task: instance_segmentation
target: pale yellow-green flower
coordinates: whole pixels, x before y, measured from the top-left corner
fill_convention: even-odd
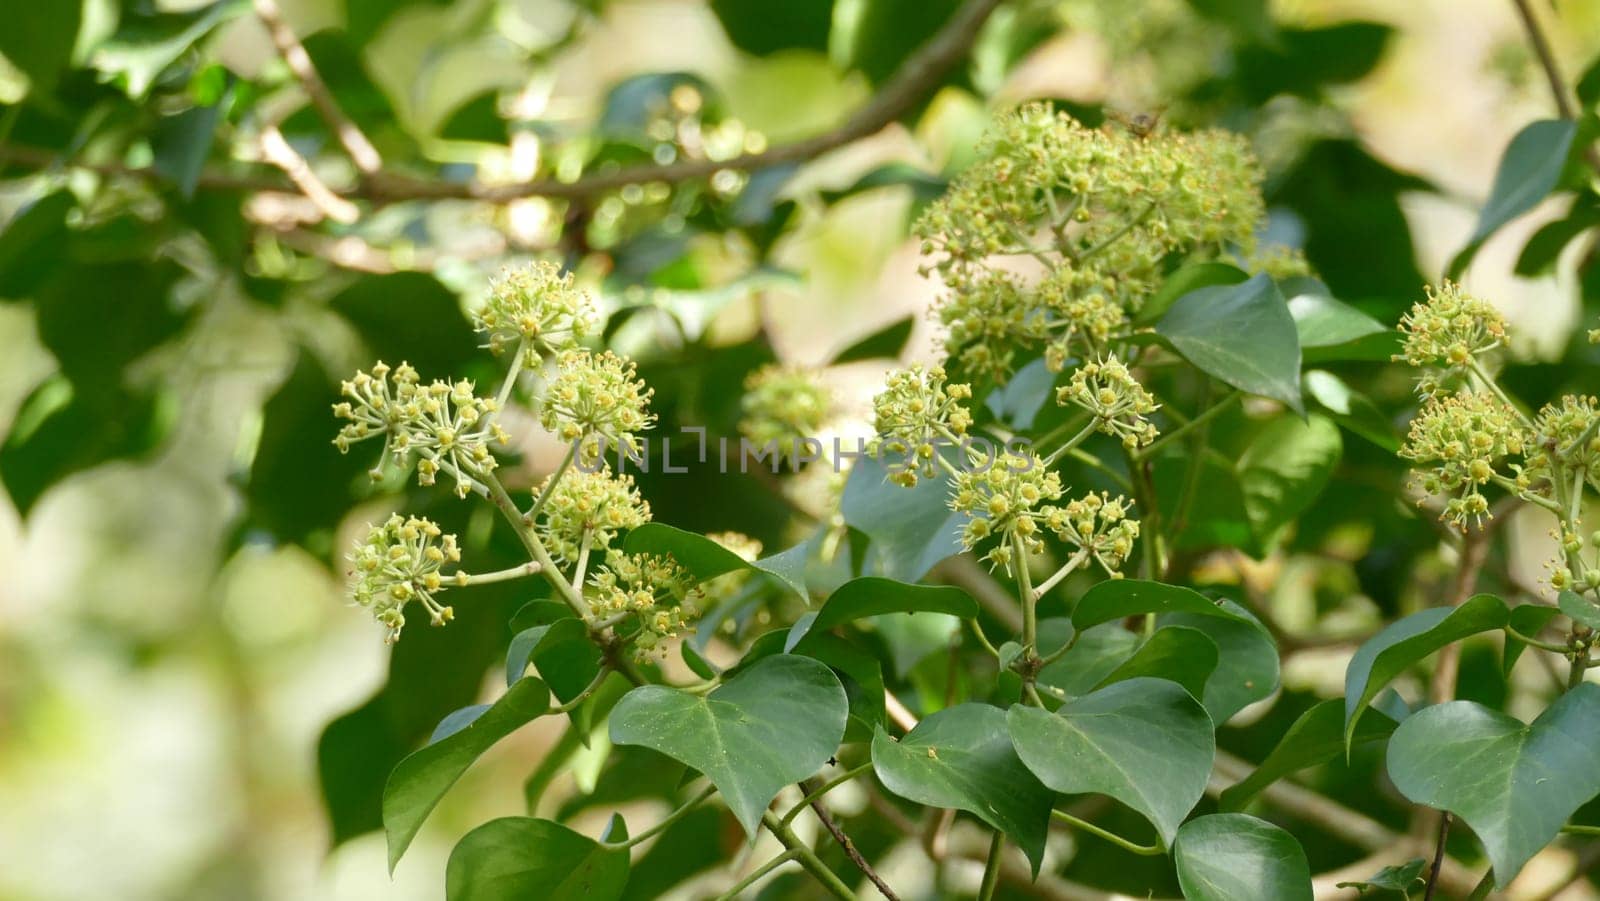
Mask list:
[[[453,609],[438,603],[434,595],[446,587],[440,569],[446,563],[459,563],[460,555],[455,536],[443,534],[438,525],[427,519],[396,514],[380,525],[370,526],[366,536],[349,555],[354,579],[350,591],[354,602],[371,610],[378,622],[387,628],[386,639],[390,644],[397,641],[405,622],[403,608],[412,600],[419,601],[427,609],[432,625],[441,626],[453,619]]]
[[[639,434],[653,426],[656,417],[647,410],[653,392],[637,377],[635,364],[609,351],[596,354],[583,350],[568,350],[557,358],[557,372],[547,386],[540,408],[540,423],[564,441],[576,443],[585,462],[600,459],[605,451],[631,453],[639,450]]]
[[[1125,364],[1114,356],[1087,362],[1074,371],[1068,384],[1057,390],[1057,403],[1077,406],[1091,413],[1099,430],[1118,439],[1130,450],[1145,446],[1154,441],[1158,434],[1156,427],[1145,417],[1159,408],[1153,397],[1133,376]]]
[[[1059,475],[1049,470],[1044,461],[1034,454],[1006,451],[985,465],[958,472],[954,480],[949,506],[953,510],[969,516],[962,535],[963,546],[970,551],[993,535],[1002,538],[982,559],[1010,568],[1014,559],[1010,538],[1018,535],[1029,553],[1043,552],[1043,526],[1052,515],[1053,503],[1063,496],[1063,488]]]
[[[1411,425],[1408,438],[1398,455],[1419,467],[1417,486],[1428,495],[1444,495],[1447,499],[1442,518],[1459,526],[1479,522],[1490,510],[1482,489],[1503,474],[1499,469],[1506,456],[1522,454],[1528,441],[1513,411],[1492,394],[1466,393],[1428,399]]]
[[[508,348],[522,347],[524,365],[537,366],[544,358],[575,348],[595,327],[595,310],[588,295],[575,286],[571,273],[563,273],[558,265],[540,260],[518,268],[507,268],[491,283],[489,300],[474,315],[475,325],[488,336],[489,347],[496,355]]]
[[[592,609],[602,620],[636,615],[640,630],[633,638],[634,655],[641,660],[665,652],[664,643],[682,632],[701,614],[704,597],[692,575],[669,556],[646,554],[612,554],[604,566],[592,578]]]
[[[611,546],[617,535],[651,521],[650,505],[640,495],[631,476],[612,474],[607,466],[596,471],[569,470],[558,480],[546,499],[541,511],[540,534],[553,557],[568,562],[578,560],[586,534],[592,552],[602,553]],[[552,476],[535,490],[535,496],[543,496]]]

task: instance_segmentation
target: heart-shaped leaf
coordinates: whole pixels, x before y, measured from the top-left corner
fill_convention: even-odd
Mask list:
[[[477,716],[462,724],[452,713],[435,733],[433,742],[404,758],[390,774],[383,792],[382,813],[388,847],[389,865],[391,873],[424,821],[447,791],[476,759],[496,742],[546,711],[549,706],[549,691],[537,678],[517,681],[493,706],[477,709]]]
[[[880,614],[932,612],[966,619],[978,616],[977,603],[964,591],[956,587],[911,584],[881,577],[863,577],[846,583],[838,588],[815,614],[802,616],[791,629],[786,643],[787,649],[792,650],[814,631],[823,631],[846,622]]]
[[[837,750],[845,728],[849,701],[838,679],[827,666],[808,657],[784,654],[767,657],[743,670],[708,695],[700,696],[662,686],[648,685],[633,689],[611,710],[610,738],[617,745],[641,745],[659,751],[708,776],[751,837],[755,835],[765,809],[782,788],[815,774]]]
[[[1475,596],[1458,606],[1429,608],[1391,623],[1358,649],[1348,665],[1345,683],[1345,733],[1347,747],[1354,733],[1357,716],[1383,688],[1410,666],[1448,644],[1478,633],[1503,628],[1507,618],[1507,607],[1498,597],[1484,594]]]
[[[922,721],[898,743],[880,728],[872,742],[872,762],[878,778],[889,791],[915,803],[967,811],[1010,837],[1027,854],[1037,873],[1042,858],[1053,796],[1022,763],[1007,736],[1005,711],[991,705],[967,703],[936,712]]]
[[[1562,695],[1530,725],[1471,701],[1453,701],[1423,709],[1403,722],[1390,740],[1386,767],[1397,789],[1413,802],[1448,811],[1466,822],[1486,848],[1498,886],[1506,886],[1527,860],[1555,838],[1572,813],[1600,791],[1600,698],[1600,686],[1584,682]]]
[[[1188,901],[1312,901],[1313,895],[1309,865],[1303,849],[1291,834],[1268,822],[1245,814],[1225,813],[1199,817],[1185,824],[1179,831],[1173,852],[1180,886]]]
[[[1164,843],[1171,844],[1181,822],[1204,794],[1216,751],[1212,722],[1199,702],[1180,686],[1164,679],[1137,678],[1120,682],[1068,702],[1055,712],[1019,705],[1010,709],[1006,719],[1011,741],[1023,763],[1051,790],[1068,794],[1096,793],[1110,796],[1144,815],[1156,828]]]
[[[1202,630],[1180,626],[1168,626],[1158,630],[1101,682],[1101,687],[1135,678],[1144,677],[1161,678],[1177,683],[1197,699],[1203,696],[1207,680],[1217,667],[1218,647]]]
[[[1167,340],[1185,359],[1206,373],[1248,393],[1279,400],[1297,412],[1303,412],[1300,385],[1301,350],[1296,325],[1283,296],[1271,278],[1263,273],[1238,284],[1201,287],[1179,298],[1156,325],[1156,332]]]
[[[1340,458],[1343,448],[1341,433],[1332,420],[1312,414],[1304,420],[1283,416],[1269,423],[1252,441],[1237,462],[1238,477],[1250,526],[1260,545],[1267,547],[1281,530],[1300,516],[1314,502],[1328,482]]]
[[[1232,615],[1227,617],[1186,613],[1169,614],[1159,618],[1158,623],[1165,627],[1182,626],[1203,632],[1218,649],[1218,661],[1213,672],[1206,681],[1203,694],[1198,696],[1214,723],[1221,724],[1250,704],[1268,697],[1277,689],[1280,675],[1279,654],[1273,638],[1251,613],[1234,601],[1223,599],[1218,608]]]
[[[1107,622],[1083,630],[1069,653],[1041,669],[1037,676],[1037,681],[1072,696],[1084,695],[1104,684],[1106,679],[1140,648],[1140,637],[1126,628],[1119,622]],[[1073,634],[1072,624],[1067,619],[1051,618],[1040,621],[1038,628],[1040,648],[1060,648]]]
[[[966,516],[952,511],[948,507],[949,482],[942,472],[919,481],[915,487],[906,488],[889,481],[889,470],[883,461],[871,456],[855,460],[841,497],[840,508],[845,522],[870,538],[868,570],[891,578],[912,581],[922,578],[936,563],[961,551],[960,535]]]
[[[1268,756],[1249,776],[1223,791],[1218,799],[1219,807],[1226,811],[1236,811],[1262,790],[1284,776],[1338,758],[1344,752],[1343,705],[1339,699],[1328,699],[1311,707],[1296,720]],[[1360,743],[1387,738],[1396,728],[1395,721],[1375,706],[1362,714],[1352,743]]]
[[[625,849],[609,848],[562,825],[546,820],[523,817],[503,817],[484,824],[465,835],[450,854],[446,872],[446,894],[448,901],[508,901],[536,898],[546,901],[605,901],[621,897],[628,879],[629,855]]]

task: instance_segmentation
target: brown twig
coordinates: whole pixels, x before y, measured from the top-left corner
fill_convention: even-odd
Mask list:
[[[1527,0],[1513,0],[1513,4],[1547,80],[1556,106],[1561,117],[1568,120],[1577,120],[1579,112],[1568,93],[1568,89],[1552,49]],[[1600,173],[1600,154],[1592,146],[1585,149],[1584,155],[1590,166]]]
[[[818,798],[811,801],[810,806],[822,825],[829,833],[851,861],[877,888],[888,901],[899,901],[898,897],[858,850],[853,842],[832,817],[824,805],[823,799]],[[808,795],[817,790],[818,786],[812,779],[798,783],[801,791]]]
[[[288,143],[276,125],[267,123],[261,130],[259,141],[263,159],[281,169],[307,199],[327,218],[343,224],[353,224],[359,217],[359,210],[355,204],[334,192],[316,175],[305,158]]]
[[[360,129],[343,111],[316,69],[304,46],[284,21],[276,0],[252,0],[257,16],[265,26],[274,45],[310,101],[363,176],[374,176],[382,169],[382,160],[375,147]]]

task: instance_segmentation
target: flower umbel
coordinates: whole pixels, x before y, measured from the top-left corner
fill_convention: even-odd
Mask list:
[[[372,610],[375,618],[388,629],[386,640],[391,644],[397,641],[405,622],[403,607],[412,600],[419,600],[429,612],[432,625],[441,626],[453,619],[453,608],[438,604],[433,595],[445,587],[439,568],[446,563],[459,563],[460,555],[455,536],[442,534],[438,525],[427,519],[394,514],[382,524],[371,526],[366,537],[349,555],[355,579],[351,587],[351,596],[355,603]]]
[[[1101,492],[1088,494],[1082,498],[1070,501],[1065,507],[1050,508],[1045,515],[1045,523],[1064,542],[1077,548],[1102,566],[1112,578],[1121,578],[1120,569],[1131,553],[1140,531],[1139,522],[1127,516],[1133,502]]]
[[[540,261],[518,268],[505,270],[490,285],[490,296],[485,306],[474,314],[475,324],[488,335],[490,350],[497,355],[508,346],[521,347],[525,366],[536,366],[547,356],[574,348],[594,327],[595,311],[589,297],[574,285],[571,273],[564,273],[553,263]]]
[[[1479,522],[1490,512],[1482,488],[1498,476],[1497,467],[1507,455],[1521,454],[1527,441],[1513,411],[1495,396],[1479,393],[1466,393],[1429,399],[1412,423],[1407,441],[1398,453],[1403,459],[1426,466],[1415,484],[1429,495],[1443,494],[1448,496],[1441,518],[1460,527]]]
[[[1074,404],[1092,413],[1098,430],[1116,437],[1130,450],[1150,444],[1158,436],[1158,429],[1144,416],[1159,409],[1152,396],[1132,375],[1124,363],[1114,357],[1108,357],[1102,360],[1086,362],[1073,373],[1069,384],[1057,390],[1058,404]]]
[[[606,445],[631,454],[638,446],[638,433],[653,427],[655,416],[646,409],[653,392],[637,378],[635,364],[609,351],[594,355],[586,350],[568,350],[558,357],[558,371],[547,387],[540,413],[541,424],[565,441],[578,442],[581,458],[586,461],[599,460]]]
[[[1492,305],[1463,291],[1455,283],[1447,282],[1438,289],[1426,287],[1427,300],[1414,305],[1399,323],[1404,338],[1402,352],[1394,357],[1413,366],[1438,370],[1423,375],[1419,381],[1419,390],[1426,396],[1438,395],[1449,383],[1462,380],[1473,364],[1474,358],[1500,345],[1506,336],[1503,318]]]
[[[675,636],[700,615],[704,596],[692,575],[667,555],[612,554],[607,563],[591,580],[595,595],[590,605],[602,620],[636,614],[641,629],[633,638],[635,656],[641,660],[648,659],[652,654],[665,653],[664,642]]]
[[[971,387],[965,383],[947,384],[943,367],[924,368],[921,364],[889,374],[885,389],[874,398],[875,427],[881,447],[911,458],[894,475],[895,480],[907,486],[916,484],[919,468],[931,473],[937,440],[965,435],[972,422],[972,416],[960,402],[971,399]]]
[[[1014,534],[1020,537],[1028,553],[1040,553],[1044,548],[1041,526],[1050,523],[1053,509],[1049,504],[1062,498],[1063,488],[1058,474],[1049,470],[1044,461],[1032,453],[1020,454],[1008,451],[988,465],[961,472],[955,477],[949,506],[955,511],[968,514],[970,518],[963,530],[962,539],[965,548],[970,551],[993,534],[1008,539]],[[1009,540],[1003,540],[982,557],[993,565],[1012,566],[1012,548]]]
[[[585,534],[593,552],[608,549],[618,533],[630,530],[649,521],[651,517],[650,505],[640,496],[630,475],[613,476],[606,466],[595,472],[579,470],[570,471],[557,481],[544,504],[540,533],[553,557],[568,562],[578,560]],[[535,496],[543,496],[552,474],[535,492]]]
[[[342,454],[348,451],[351,445],[380,435],[385,437],[386,457],[393,436],[399,432],[407,419],[418,391],[419,376],[414,368],[403,362],[392,370],[380,360],[369,372],[358,371],[351,379],[341,383],[341,395],[350,399],[333,405],[334,415],[350,421],[341,427],[333,442]],[[381,477],[381,457],[380,464],[370,472],[375,480]]]
[[[776,441],[780,454],[792,454],[802,439],[814,437],[831,417],[831,403],[828,393],[811,372],[799,368],[774,364],[761,367],[746,378],[741,406],[743,416],[739,424],[740,433],[760,447]]]
[[[489,448],[490,442],[507,442],[508,436],[493,419],[497,401],[475,397],[473,382],[464,379],[453,383],[438,381],[421,387],[416,371],[404,362],[392,371],[380,361],[370,373],[360,372],[342,385],[342,392],[349,400],[334,405],[335,414],[348,420],[333,442],[344,453],[351,444],[383,434],[386,453],[402,466],[414,452],[420,459],[417,466],[420,485],[432,485],[441,468],[455,476],[457,495],[464,497],[474,485],[473,476],[490,474],[498,465]],[[379,477],[380,469],[373,469],[373,478]]]

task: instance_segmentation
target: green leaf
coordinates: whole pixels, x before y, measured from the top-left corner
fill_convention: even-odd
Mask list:
[[[1041,863],[1053,797],[1020,760],[1007,734],[1007,713],[987,704],[965,703],[931,714],[898,742],[880,728],[872,741],[872,762],[878,778],[889,791],[912,802],[936,807],[965,810],[1009,837],[1028,855],[1036,874]]]
[[[1600,204],[1596,204],[1590,197],[1579,199],[1565,217],[1545,224],[1531,235],[1519,255],[1514,268],[1514,274],[1526,277],[1533,277],[1550,274],[1563,250],[1576,238],[1591,229],[1600,225]]]
[[[796,48],[826,51],[833,13],[834,0],[793,0],[778,5],[761,0],[712,0],[711,7],[735,47],[752,54],[763,56],[782,50]]]
[[[71,191],[59,190],[27,203],[0,230],[0,298],[23,298],[31,294],[35,286],[58,266],[69,235],[67,217],[78,204]]]
[[[512,638],[507,651],[505,679],[508,688],[523,677],[531,660],[546,648],[572,641],[584,641],[586,637],[586,628],[581,620],[569,616],[521,630]]]
[[[1411,891],[1422,878],[1422,873],[1427,864],[1424,858],[1415,858],[1404,864],[1385,866],[1365,880],[1340,882],[1335,885],[1339,888],[1354,888],[1361,893],[1378,891],[1397,892],[1408,899]]]
[[[757,834],[763,811],[783,787],[814,775],[838,749],[846,724],[849,703],[838,679],[827,666],[811,658],[786,654],[765,658],[739,673],[704,697],[661,686],[645,685],[630,691],[611,711],[610,734],[613,744],[647,746],[697,770],[709,778],[752,839]]]
[[[1311,370],[1304,373],[1303,386],[1310,397],[1332,414],[1339,425],[1391,453],[1397,451],[1400,445],[1394,424],[1367,396],[1351,388],[1344,380],[1325,370]]]
[[[1268,822],[1245,814],[1223,813],[1200,817],[1185,824],[1178,834],[1174,856],[1179,883],[1188,901],[1310,901],[1313,897],[1309,865],[1304,850],[1291,834]]]
[[[950,586],[935,586],[911,584],[878,577],[863,577],[846,583],[838,588],[815,614],[802,616],[790,630],[786,643],[786,650],[791,651],[802,643],[809,633],[824,631],[847,622],[881,614],[896,613],[927,613],[946,614],[963,619],[977,618],[978,605],[964,590]]]
[[[1204,794],[1215,754],[1214,724],[1201,706],[1184,688],[1168,680],[1142,677],[1119,682],[1063,704],[1055,713],[1022,705],[1013,706],[1007,714],[1008,733],[1020,759],[1049,789],[1066,794],[1102,793],[1145,815],[1169,847],[1182,821]]]
[[[1250,704],[1270,696],[1279,684],[1279,655],[1274,639],[1250,612],[1232,600],[1222,599],[1219,607],[1233,617],[1182,613],[1168,614],[1157,619],[1162,626],[1183,626],[1203,632],[1218,649],[1218,662],[1214,671],[1206,681],[1203,695],[1197,695],[1214,722],[1220,725]]]
[[[1072,612],[1071,621],[1080,632],[1096,625],[1146,613],[1164,614],[1187,613],[1230,619],[1256,625],[1254,620],[1227,606],[1220,600],[1213,600],[1191,589],[1152,581],[1129,579],[1099,581],[1084,594]]]
[[[1216,643],[1200,630],[1183,626],[1168,626],[1157,630],[1126,660],[1101,682],[1102,686],[1141,677],[1167,679],[1179,685],[1197,699],[1203,696],[1207,680],[1216,669],[1219,653]]]
[[[1071,652],[1040,670],[1036,678],[1040,683],[1057,689],[1071,696],[1085,695],[1101,685],[1125,661],[1134,654],[1140,644],[1139,636],[1125,628],[1120,622],[1106,622],[1083,630]],[[1068,620],[1052,618],[1040,621],[1038,631],[1040,648],[1059,648],[1072,636],[1072,626]]]
[[[1324,293],[1310,292],[1297,294],[1288,300],[1287,305],[1296,327],[1302,349],[1338,347],[1373,335],[1391,332],[1390,328],[1367,314]]]
[[[125,13],[116,33],[93,50],[90,59],[92,65],[122,87],[129,96],[137,100],[143,99],[160,74],[216,26],[251,10],[250,3],[237,0],[219,0],[193,12],[131,16]]]
[[[526,817],[504,817],[484,824],[465,835],[450,854],[446,874],[447,901],[512,901],[536,898],[545,901],[609,901],[621,897],[629,874],[629,856],[627,850],[609,848],[558,823]]]
[[[833,365],[865,360],[898,358],[902,352],[915,324],[915,318],[908,316],[892,323],[879,330],[852,343],[839,352],[832,360]]]
[[[1347,668],[1345,683],[1345,740],[1348,748],[1354,734],[1357,716],[1379,692],[1410,666],[1448,644],[1479,633],[1502,628],[1507,620],[1507,609],[1503,601],[1492,595],[1480,594],[1455,607],[1435,607],[1410,615],[1390,624],[1358,648]]]
[[[77,0],[55,0],[48,2],[10,5],[5,14],[4,27],[0,27],[0,52],[18,69],[28,76],[35,94],[51,92],[70,61],[81,23],[83,4]]]
[[[772,576],[804,598],[809,597],[804,580],[805,551],[810,547],[807,543],[751,563],[704,535],[687,531],[661,523],[651,522],[632,530],[624,541],[624,549],[629,553],[648,553],[669,555],[701,583],[730,572],[745,569]]]
[[[1251,774],[1223,791],[1218,799],[1219,807],[1226,812],[1240,810],[1248,801],[1267,787],[1285,776],[1340,757],[1345,749],[1342,701],[1336,698],[1322,701],[1305,711],[1284,734],[1277,745]],[[1394,720],[1375,707],[1365,712],[1359,720],[1353,742],[1362,743],[1386,738],[1397,727]]]
[[[528,679],[511,686],[504,696],[465,724],[451,722],[448,730],[442,725],[433,742],[408,756],[390,773],[383,795],[383,818],[388,847],[389,868],[391,873],[429,814],[449,789],[476,759],[498,741],[549,709],[549,693],[544,684],[535,679]]]
[[[1453,278],[1463,271],[1484,241],[1507,222],[1530,210],[1555,188],[1577,133],[1577,123],[1570,120],[1538,120],[1525,127],[1512,138],[1500,162],[1490,194],[1467,246],[1452,260],[1448,271]]]
[[[870,538],[868,565],[877,574],[905,581],[915,581],[923,577],[935,564],[961,551],[960,533],[965,523],[965,516],[948,508],[949,482],[942,471],[932,478],[919,479],[917,486],[906,488],[888,481],[888,470],[884,462],[874,457],[865,457],[854,462],[841,499],[841,513],[846,523]]]
[[[1206,373],[1247,392],[1281,401],[1297,412],[1303,412],[1300,385],[1301,351],[1295,322],[1281,293],[1270,278],[1262,273],[1236,285],[1219,285],[1199,288],[1179,298],[1156,325],[1156,330],[1187,360]]]
[[[1561,612],[1576,623],[1594,629],[1600,629],[1600,608],[1590,601],[1569,590],[1564,590],[1558,593],[1558,605]]]
[[[1284,416],[1271,421],[1255,438],[1238,460],[1239,481],[1252,530],[1263,547],[1268,546],[1284,527],[1295,521],[1319,496],[1338,464],[1343,448],[1340,431],[1332,421],[1320,416],[1310,416],[1303,420]]]
[[[1507,622],[1508,628],[1531,638],[1536,637],[1556,615],[1561,613],[1560,609],[1543,604],[1523,604],[1512,609],[1508,615]],[[1529,646],[1508,632],[1505,636],[1502,669],[1503,675],[1509,675],[1520,656]]]
[[[1584,682],[1562,695],[1530,725],[1471,701],[1446,702],[1417,712],[1400,725],[1389,742],[1387,768],[1398,791],[1413,802],[1448,811],[1465,821],[1486,848],[1498,886],[1506,886],[1528,860],[1556,837],[1570,816],[1600,790],[1600,697],[1600,686]]]
[[[221,118],[225,101],[206,106],[195,106],[175,115],[161,118],[150,137],[154,154],[153,168],[175,182],[182,197],[191,198],[212,145],[217,125]]]

